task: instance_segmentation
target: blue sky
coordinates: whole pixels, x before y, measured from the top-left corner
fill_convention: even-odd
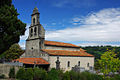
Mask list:
[[[39,9],[40,15],[40,22],[44,27],[46,31],[46,35],[45,35],[47,40],[59,41],[76,44],[76,45],[85,46],[92,45],[90,46],[99,45],[107,45],[120,46],[120,22],[120,0],[13,0],[13,3],[19,14],[18,18],[28,25],[26,27],[27,29],[25,35],[21,37],[21,39],[19,43],[22,46],[20,47],[25,47],[25,41],[28,35],[28,27],[30,26],[31,22],[31,15],[34,8],[35,7],[37,7]]]

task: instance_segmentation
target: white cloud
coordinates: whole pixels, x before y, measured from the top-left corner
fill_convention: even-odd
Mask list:
[[[22,49],[25,49],[25,40],[24,42],[20,42],[19,44]]]
[[[25,35],[21,36],[20,35],[20,40],[26,40],[28,37],[29,33],[29,29],[30,25],[28,24],[26,27]]]
[[[107,42],[112,41],[120,41],[120,37],[119,39],[120,33],[120,8],[111,8],[107,9],[104,9],[98,12],[94,13],[92,13],[86,17],[81,21],[82,20],[78,18],[74,19],[73,18],[73,23],[80,21],[84,25],[76,26],[78,27],[69,28],[69,27],[65,29],[61,30],[52,31],[48,31],[46,34],[46,39],[51,40],[68,41],[109,41]]]
[[[19,44],[23,50],[24,48],[25,50],[25,41],[28,37],[29,33],[29,29],[30,25],[28,24],[26,27],[25,35],[21,36],[20,35],[20,40]]]

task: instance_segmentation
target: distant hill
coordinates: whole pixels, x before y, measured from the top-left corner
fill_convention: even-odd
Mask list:
[[[106,49],[111,50],[115,49],[115,53],[118,55],[116,56],[120,58],[120,47],[106,46],[88,46],[86,47],[80,47],[85,50],[87,51],[85,52],[87,52],[94,55],[95,57],[95,59],[99,59],[101,55],[102,54],[108,50]]]

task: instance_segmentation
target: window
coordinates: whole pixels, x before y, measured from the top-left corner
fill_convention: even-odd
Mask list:
[[[33,33],[33,29],[31,29],[30,34],[31,37]]]
[[[88,62],[87,67],[89,67],[89,63]]]
[[[35,18],[33,18],[33,25],[35,25]]]
[[[35,26],[34,31],[34,35],[38,34],[37,33],[37,28]]]
[[[78,66],[80,66],[80,60],[78,63]]]
[[[68,61],[68,65],[66,66],[70,67],[70,61]]]

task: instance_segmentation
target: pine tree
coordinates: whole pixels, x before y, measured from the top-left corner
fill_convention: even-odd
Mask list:
[[[20,35],[23,35],[25,31],[26,24],[19,20],[17,17],[19,14],[17,12],[17,8],[16,10],[13,4],[12,5],[12,0],[0,0],[0,54],[1,54],[9,48],[12,44],[17,43],[18,43],[20,39]]]

